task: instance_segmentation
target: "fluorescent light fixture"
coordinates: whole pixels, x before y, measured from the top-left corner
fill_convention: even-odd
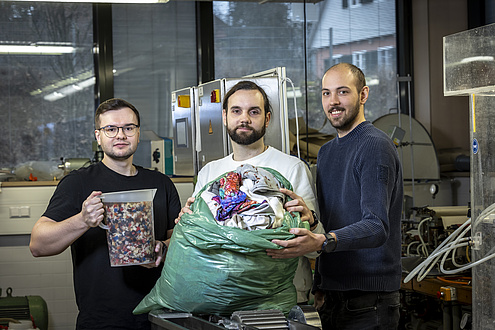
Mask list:
[[[93,86],[95,83],[95,79],[93,76],[92,78],[70,85],[64,87],[47,95],[44,96],[44,99],[51,102],[61,99],[76,92],[80,91],[86,88]]]
[[[492,56],[472,56],[474,57],[469,57],[465,58],[460,61],[462,63],[480,62],[487,61],[494,61],[494,57]]]
[[[300,87],[295,87],[295,90],[291,89],[287,90],[286,95],[287,98],[289,99],[293,99],[295,94],[295,97],[302,97],[302,93],[301,92]]]
[[[0,44],[0,54],[24,54],[31,55],[60,55],[69,53],[73,53],[77,50],[75,47],[67,46],[42,45],[10,45]]]
[[[367,79],[367,86],[374,86],[379,85],[379,81],[380,83],[379,79],[375,78],[370,78],[372,79]]]
[[[30,94],[32,96],[36,96],[44,94],[49,94],[68,86],[73,85],[73,89],[77,90],[78,86],[82,88],[86,87],[84,81],[94,81],[94,75],[93,70],[88,70],[75,76],[66,78],[52,83],[50,83],[46,86],[42,88],[31,91]]]
[[[13,1],[26,2],[61,2],[82,3],[129,3],[140,4],[161,3],[165,3],[169,1],[170,0],[15,0]]]

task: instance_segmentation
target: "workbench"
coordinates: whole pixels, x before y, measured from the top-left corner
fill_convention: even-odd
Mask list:
[[[472,287],[467,285],[463,285],[450,283],[440,280],[435,277],[428,277],[419,282],[415,279],[413,279],[407,283],[401,283],[401,290],[405,290],[412,291],[423,294],[435,297],[441,299],[440,295],[442,287],[452,287],[456,289],[457,295],[457,302],[464,304],[472,304]]]

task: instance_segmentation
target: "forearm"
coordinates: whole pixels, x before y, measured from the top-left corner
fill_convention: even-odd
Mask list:
[[[163,243],[168,247],[170,243],[170,241],[173,231],[173,229],[169,229],[171,230],[167,230],[166,239],[163,240]]]
[[[38,257],[55,255],[61,253],[69,247],[73,242],[87,231],[90,227],[82,220],[82,214],[77,214],[72,217],[60,222],[55,221],[46,217],[41,217],[36,223],[33,228],[29,247],[33,256]]]

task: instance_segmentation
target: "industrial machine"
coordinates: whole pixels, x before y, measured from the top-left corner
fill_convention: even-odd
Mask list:
[[[172,115],[174,139],[174,175],[193,176],[197,174],[202,167],[210,161],[222,158],[232,152],[228,135],[222,119],[222,104],[224,96],[231,87],[241,80],[249,80],[255,82],[265,90],[272,106],[272,114],[271,121],[265,136],[265,143],[289,154],[289,136],[285,77],[285,68],[280,67],[239,78],[224,78],[201,84],[197,86],[182,89],[172,92]]]
[[[462,186],[455,174],[448,174],[449,171],[457,171],[455,152],[443,151],[438,155],[431,137],[425,128],[413,116],[401,113],[399,108],[398,113],[387,114],[375,120],[373,125],[385,132],[396,145],[403,171],[404,191],[404,204],[402,222],[402,264],[403,276],[401,308],[404,310],[401,328],[421,329],[428,328],[439,328],[443,325],[444,330],[458,329],[463,317],[466,324],[471,311],[471,271],[462,267],[470,263],[471,248],[469,241],[470,211],[468,197],[468,187]],[[397,83],[411,83],[410,77],[397,77]]]
[[[63,170],[65,175],[74,170],[91,165],[91,160],[88,158],[65,158],[61,157],[61,164],[58,165],[58,168]]]
[[[174,139],[173,150],[174,164],[173,166],[175,175],[184,176],[194,176],[197,172],[197,163],[195,134],[196,126],[196,88],[194,87],[188,87],[172,92],[172,103],[171,108],[172,112],[173,132]]]
[[[471,234],[473,253],[472,262],[462,268],[471,268],[473,277],[472,291],[473,305],[472,329],[492,329],[495,322],[495,285],[494,281],[495,265],[491,259],[495,257],[495,238],[494,234],[495,206],[493,202],[495,198],[494,181],[495,165],[494,161],[495,141],[491,135],[492,128],[495,117],[495,79],[493,73],[495,69],[495,45],[493,41],[495,37],[495,23],[444,37],[444,96],[461,95],[470,96],[470,106],[471,170]]]
[[[197,158],[197,167],[198,171],[209,161],[221,158],[228,154],[228,139],[227,132],[222,119],[222,103],[225,92],[225,79],[220,79],[199,85],[197,86],[196,121],[197,125],[194,134],[195,134]]]
[[[7,297],[1,297],[1,288],[0,291],[0,327],[7,326],[11,323],[15,323],[18,321],[32,320],[35,325],[41,330],[47,330],[48,326],[48,314],[47,305],[44,299],[39,296],[19,296],[17,297],[12,295],[12,288],[8,287],[6,291]]]
[[[94,163],[101,161],[103,158],[103,152],[101,148],[102,147],[98,145],[97,141],[93,141],[92,146],[92,150],[94,153],[93,159],[85,158],[66,158],[62,157],[60,158],[61,162],[58,166],[59,169],[63,170],[63,176],[74,170],[78,169],[82,167],[86,167]]]
[[[423,126],[415,119],[405,114],[390,114],[377,118],[373,123],[373,125],[388,134],[397,146],[403,167],[403,178],[405,183],[418,182],[434,182],[440,180],[440,172],[438,159],[434,144],[429,134]]]
[[[404,279],[404,284],[417,275],[418,282],[434,269],[442,274],[459,276],[469,272],[468,282],[460,286],[442,286],[437,296],[443,301],[444,319],[443,329],[492,329],[495,322],[495,289],[494,277],[495,265],[491,259],[495,258],[495,238],[493,229],[495,224],[495,200],[494,179],[495,168],[494,157],[495,143],[491,135],[491,124],[495,119],[495,81],[493,73],[495,69],[495,45],[493,41],[495,34],[495,23],[444,37],[444,96],[466,95],[470,97],[470,137],[471,141],[470,170],[471,192],[469,218],[441,241],[432,252],[426,244],[421,243],[425,248],[423,252],[428,254],[427,258],[419,263]],[[471,310],[461,315],[454,301],[460,301],[468,295]],[[469,295],[462,292],[466,286],[469,287]],[[446,317],[445,312],[450,310],[453,317]],[[424,223],[429,221],[431,216]]]
[[[172,175],[173,173],[172,140],[167,138],[163,138],[159,136],[153,131],[147,130],[142,130],[140,136],[140,142],[134,155],[133,162],[134,163],[149,169],[156,170],[167,175]]]
[[[291,309],[287,318],[278,310],[267,310],[245,311],[234,312],[230,317],[222,317],[211,315],[196,316],[190,313],[180,313],[164,310],[156,310],[149,313],[149,318],[152,324],[152,330],[170,329],[177,330],[187,329],[194,330],[206,330],[227,329],[248,330],[265,329],[282,330],[286,329],[301,330],[321,329],[321,323],[317,312],[312,306],[306,305],[301,306],[297,305]]]
[[[413,207],[412,209],[415,213],[415,218],[418,221],[403,221],[403,248],[402,255],[406,257],[415,257],[426,258],[446,239],[457,229],[469,219],[469,208],[466,206],[443,206],[439,207],[425,206],[420,207]],[[464,249],[456,254],[457,263],[466,263],[469,258],[466,253]]]

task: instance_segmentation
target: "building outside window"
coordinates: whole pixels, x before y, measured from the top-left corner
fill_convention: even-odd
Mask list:
[[[327,123],[321,107],[321,79],[324,73],[331,65],[342,62],[349,62],[361,68],[367,77],[371,92],[365,108],[367,120],[372,121],[397,108],[396,78],[397,67],[395,58],[396,48],[395,0],[369,1],[338,1],[326,0],[320,2],[304,4],[298,3],[278,3],[214,2],[215,26],[215,74],[216,78],[237,77],[281,66],[286,67],[287,75],[302,93],[297,99],[297,113],[304,118],[307,109],[309,126],[325,133],[335,133],[334,129]],[[289,109],[289,117],[295,117],[295,113]]]

